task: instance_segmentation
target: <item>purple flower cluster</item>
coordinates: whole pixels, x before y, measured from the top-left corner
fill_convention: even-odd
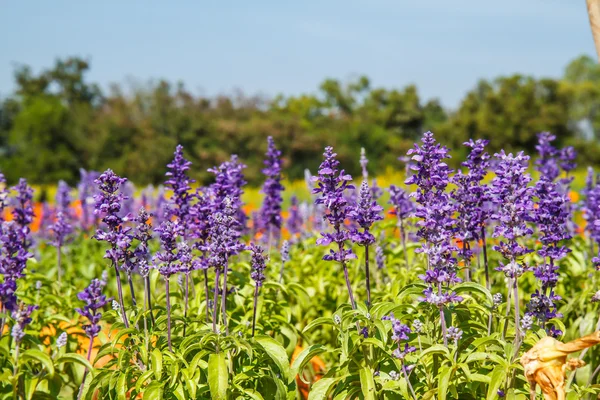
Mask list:
[[[352,177],[343,170],[339,170],[339,162],[336,158],[337,154],[333,152],[333,147],[326,147],[324,154],[324,161],[322,162],[318,171],[318,177],[313,177],[313,181],[318,183],[311,193],[319,195],[315,201],[316,205],[323,205],[326,209],[325,219],[333,226],[333,232],[321,232],[322,237],[317,240],[317,244],[327,246],[332,243],[337,244],[338,248],[337,250],[330,249],[330,252],[323,257],[324,260],[335,261],[342,263],[349,259],[357,258],[350,248],[345,248],[345,243],[351,236],[344,223],[351,210],[345,195],[346,190],[351,190],[355,188],[351,183]]]
[[[215,181],[210,186],[210,191],[212,198],[212,212],[223,211],[225,204],[225,198],[229,198],[228,205],[235,210],[235,215],[239,223],[240,232],[242,232],[245,228],[247,218],[242,209],[242,205],[241,197],[243,193],[243,187],[246,183],[243,172],[246,166],[239,161],[237,155],[232,155],[229,161],[224,162],[218,166],[207,170],[215,175]]]
[[[251,252],[251,277],[255,282],[258,288],[262,286],[266,278],[264,273],[266,268],[266,257],[264,253],[264,249],[260,246],[252,244],[248,247]]]
[[[154,262],[161,275],[167,279],[180,271],[178,248],[177,244],[178,238],[183,234],[183,227],[179,224],[178,220],[174,221],[163,221],[160,226],[155,229],[159,236],[161,246],[161,250],[156,253],[154,257]]]
[[[17,298],[15,294],[17,287],[17,280],[23,276],[27,261],[32,256],[23,245],[22,236],[22,229],[13,221],[2,223],[2,231],[0,237],[0,241],[2,245],[0,249],[0,274],[2,274],[4,279],[0,286],[0,300],[4,308],[10,311],[14,310],[16,306]]]
[[[554,147],[552,143],[557,137],[549,132],[542,132],[538,134],[538,143],[535,147],[538,152],[539,156],[535,163],[536,164],[536,168],[542,176],[551,181],[555,181],[560,174],[560,169],[558,162],[559,151]]]
[[[589,166],[584,192],[585,198],[582,205],[583,216],[586,221],[586,231],[593,242],[600,243],[600,225],[595,222],[600,220],[600,186],[597,179],[594,174],[594,170]]]
[[[290,206],[288,211],[289,215],[286,224],[292,240],[297,239],[302,233],[303,222],[303,218],[300,212],[298,201],[297,197],[293,195],[290,200]]]
[[[32,320],[31,315],[34,310],[38,309],[38,305],[29,305],[21,304],[18,308],[12,311],[12,317],[14,321],[13,327],[11,331],[11,335],[17,344],[21,342],[25,335],[24,329],[25,331],[26,326],[30,324]]]
[[[106,241],[112,246],[106,250],[105,258],[111,260],[116,268],[121,260],[124,262],[127,258],[127,252],[131,243],[131,238],[128,232],[130,228],[124,225],[130,217],[123,217],[119,215],[122,207],[122,202],[127,198],[120,190],[127,179],[119,177],[112,170],[108,169],[95,180],[100,192],[94,196],[95,200],[95,214],[102,217],[102,221],[106,226],[107,230],[98,229],[93,237],[99,241]]]
[[[418,250],[427,256],[429,266],[425,274],[420,276],[429,286],[424,292],[425,296],[424,300],[440,307],[447,303],[460,301],[463,299],[450,290],[450,285],[461,281],[456,274],[457,261],[453,254],[456,248],[452,243],[454,227],[454,221],[452,217],[455,210],[446,191],[451,170],[443,160],[449,157],[447,148],[437,143],[430,131],[423,135],[421,147],[417,144],[407,154],[411,156],[414,163],[410,165],[414,173],[406,180],[406,184],[418,186],[416,191],[411,194],[418,204],[415,215],[420,219],[417,223],[418,229],[418,236],[423,239],[422,248]]]
[[[52,245],[53,245],[59,249],[63,246],[69,235],[73,232],[73,228],[69,221],[68,217],[63,211],[59,211],[53,224],[48,227],[53,233]]]
[[[21,178],[18,184],[11,189],[16,191],[12,213],[13,219],[19,228],[20,239],[25,249],[29,248],[31,244],[31,234],[30,225],[33,221],[34,216],[33,205],[33,189],[29,186],[24,178]]]
[[[382,213],[383,208],[374,201],[367,181],[363,181],[361,185],[357,203],[353,205],[348,213],[348,217],[358,225],[363,230],[353,229],[351,233],[351,238],[353,242],[361,246],[369,246],[375,242],[375,238],[370,231],[371,226],[375,222],[383,219]]]
[[[183,153],[183,146],[177,145],[173,161],[166,166],[170,170],[165,174],[168,178],[165,184],[170,187],[173,192],[171,202],[173,206],[168,209],[169,217],[175,216],[179,221],[185,238],[190,228],[190,222],[191,216],[190,209],[193,196],[190,184],[196,182],[188,177],[188,171],[192,163],[184,158]]]
[[[261,191],[265,195],[260,212],[260,217],[258,221],[258,230],[263,232],[267,242],[270,241],[272,236],[278,237],[282,225],[281,208],[283,199],[281,194],[284,188],[281,182],[282,178],[281,173],[282,169],[281,162],[281,152],[275,146],[274,139],[270,135],[268,138],[268,148],[264,162],[265,167],[262,171],[266,178],[265,182]]]
[[[55,200],[56,204],[56,209],[57,213],[62,212],[68,220],[72,217],[71,210],[71,205],[72,199],[70,193],[71,189],[65,181],[61,180],[58,182],[58,186]]]
[[[209,240],[200,248],[207,253],[209,266],[217,268],[221,270],[226,266],[230,257],[235,255],[244,250],[245,246],[240,240],[241,234],[241,228],[239,220],[236,217],[236,211],[232,198],[226,197],[217,211],[209,216]]]
[[[536,225],[539,231],[542,246],[538,253],[544,261],[533,269],[534,274],[541,284],[541,288],[534,293],[527,307],[530,314],[536,317],[549,334],[558,335],[563,333],[551,325],[547,326],[546,322],[550,319],[560,316],[554,303],[562,298],[554,293],[554,288],[558,281],[558,262],[567,255],[570,250],[560,243],[571,238],[568,227],[569,217],[569,199],[560,191],[557,184],[542,176],[535,186],[535,193],[538,199],[538,203],[534,213]]]
[[[392,325],[392,340],[397,343],[397,348],[393,352],[393,356],[403,361],[407,355],[416,351],[416,348],[413,346],[409,346],[408,342],[411,331],[410,327],[399,320],[395,318],[393,313],[388,316],[382,317],[382,320],[386,320],[391,321]]]
[[[96,171],[87,171],[83,169],[80,169],[80,181],[77,187],[79,200],[82,214],[80,219],[81,223],[81,227],[85,230],[89,228],[94,222],[94,195],[96,194],[95,181],[99,175]]]
[[[411,200],[408,193],[402,188],[398,186],[394,185],[390,185],[388,190],[390,195],[389,203],[394,209],[394,213],[399,220],[402,221],[412,216],[415,211],[415,205]]]
[[[83,327],[88,336],[92,339],[97,336],[101,329],[99,323],[102,316],[101,310],[109,301],[102,292],[104,284],[99,279],[93,279],[88,287],[77,295],[78,299],[86,303],[82,308],[77,308],[76,311],[81,315],[85,317],[89,320],[89,324],[83,325]]]
[[[533,231],[526,223],[533,221],[533,188],[528,185],[532,180],[527,170],[529,157],[520,152],[514,157],[512,153],[506,154],[503,150],[495,155],[499,160],[495,170],[495,176],[492,181],[489,191],[491,200],[497,207],[490,217],[498,222],[493,231],[493,237],[503,237],[506,241],[501,240],[495,247],[509,263],[503,264],[497,269],[502,271],[510,278],[518,278],[527,268],[520,263],[520,258],[532,251],[520,244],[519,240],[531,235]]]
[[[464,243],[460,253],[465,260],[469,260],[473,257],[473,253],[470,249],[470,242],[482,239],[482,230],[487,217],[487,210],[485,206],[487,199],[487,187],[482,182],[486,175],[489,167],[489,154],[485,151],[485,147],[490,141],[480,139],[476,141],[471,140],[463,144],[471,149],[466,161],[460,164],[467,169],[466,174],[459,170],[453,177],[452,180],[456,187],[451,194],[456,203],[456,211],[459,216],[456,222],[456,237]]]

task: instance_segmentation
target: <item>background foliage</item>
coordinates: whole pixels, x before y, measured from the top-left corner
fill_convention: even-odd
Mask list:
[[[192,174],[202,182],[209,179],[205,169],[223,161],[235,152],[249,165],[245,175],[252,184],[259,180],[263,144],[267,136],[273,136],[285,155],[284,166],[290,180],[302,177],[304,167],[316,169],[324,145],[334,145],[343,164],[350,165],[349,173],[358,174],[358,165],[352,161],[361,147],[365,147],[376,171],[385,171],[424,131],[434,130],[442,141],[454,149],[461,149],[460,143],[472,137],[490,138],[490,151],[524,149],[533,152],[537,133],[546,129],[557,135],[557,145],[574,145],[579,152],[581,163],[600,164],[600,148],[596,142],[600,135],[600,67],[589,57],[581,57],[568,64],[562,79],[540,79],[519,75],[479,81],[466,95],[456,110],[445,110],[436,99],[421,99],[414,85],[399,90],[373,87],[366,76],[347,82],[326,78],[316,93],[267,99],[239,94],[210,98],[194,95],[181,83],[158,81],[127,90],[114,84],[106,93],[85,77],[91,66],[86,60],[75,58],[56,61],[55,65],[36,74],[27,65],[15,69],[16,91],[0,102],[0,168],[11,182],[24,176],[34,183],[44,184],[63,179],[72,184],[78,180],[78,169],[103,170],[109,167],[139,184],[161,182],[164,168],[176,144],[184,145],[187,157],[194,163]]]

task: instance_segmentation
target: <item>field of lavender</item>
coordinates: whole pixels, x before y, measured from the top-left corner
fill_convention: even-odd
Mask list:
[[[1,186],[0,325],[0,397],[7,399],[356,399],[560,399],[564,387],[567,399],[591,399],[600,396],[600,348],[587,349],[563,367],[567,352],[557,340],[565,343],[600,329],[599,302],[600,183],[591,168],[585,182],[574,183],[577,156],[572,148],[555,148],[551,133],[539,133],[536,156],[486,152],[486,139],[465,142],[469,155],[455,172],[446,163],[450,151],[429,132],[397,164],[404,178],[385,188],[370,178],[366,153],[356,156],[363,172],[360,180],[346,174],[332,147],[327,147],[315,176],[307,172],[306,187],[297,193],[283,186],[282,155],[271,137],[267,144],[260,201],[245,205],[244,163],[236,156],[209,171],[215,176],[209,187],[198,187],[189,175],[189,164],[180,145],[166,169],[165,188],[140,190],[111,170],[100,173],[83,171],[76,190],[60,181],[54,202],[39,204],[26,180]],[[528,351],[537,343],[549,343],[551,349],[530,365]],[[571,186],[584,187],[578,194]]]

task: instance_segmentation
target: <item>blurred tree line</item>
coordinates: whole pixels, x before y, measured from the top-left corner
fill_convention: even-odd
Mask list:
[[[236,152],[246,163],[249,182],[259,182],[267,136],[272,135],[283,152],[287,176],[292,179],[302,177],[305,166],[316,171],[324,145],[333,145],[343,164],[351,174],[358,174],[360,147],[366,147],[372,173],[384,173],[387,168],[401,168],[398,157],[404,155],[424,131],[431,130],[446,144],[454,150],[455,162],[464,156],[461,143],[471,138],[489,138],[491,151],[523,149],[533,154],[537,133],[546,130],[556,134],[561,145],[574,145],[580,153],[579,163],[600,164],[600,68],[590,57],[580,57],[569,64],[562,79],[540,79],[519,75],[498,78],[492,81],[481,80],[464,98],[456,111],[445,110],[436,99],[422,100],[415,86],[407,86],[401,90],[372,87],[368,78],[364,76],[347,83],[332,79],[325,80],[315,95],[281,96],[269,100],[240,94],[210,98],[194,95],[182,85],[161,81],[125,92],[120,86],[113,86],[104,94],[97,85],[86,80],[89,62],[76,58],[56,61],[54,66],[36,75],[25,65],[15,70],[16,91],[0,102],[0,168],[11,182],[23,176],[39,184],[54,183],[60,178],[74,184],[79,178],[79,168],[102,170],[109,167],[139,184],[163,182],[166,165],[178,143],[184,146],[188,157],[193,163],[193,173],[200,182],[210,179],[206,169],[220,163]]]

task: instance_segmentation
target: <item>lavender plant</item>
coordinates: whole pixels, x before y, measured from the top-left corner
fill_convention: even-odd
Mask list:
[[[282,224],[281,209],[283,200],[282,195],[284,188],[281,183],[282,177],[281,152],[276,147],[273,139],[270,135],[268,138],[268,149],[265,155],[266,157],[264,163],[265,167],[262,171],[266,178],[261,191],[264,196],[263,202],[260,211],[260,216],[258,225],[259,231],[263,232],[269,249],[270,247],[272,238],[276,239],[278,244]]]

